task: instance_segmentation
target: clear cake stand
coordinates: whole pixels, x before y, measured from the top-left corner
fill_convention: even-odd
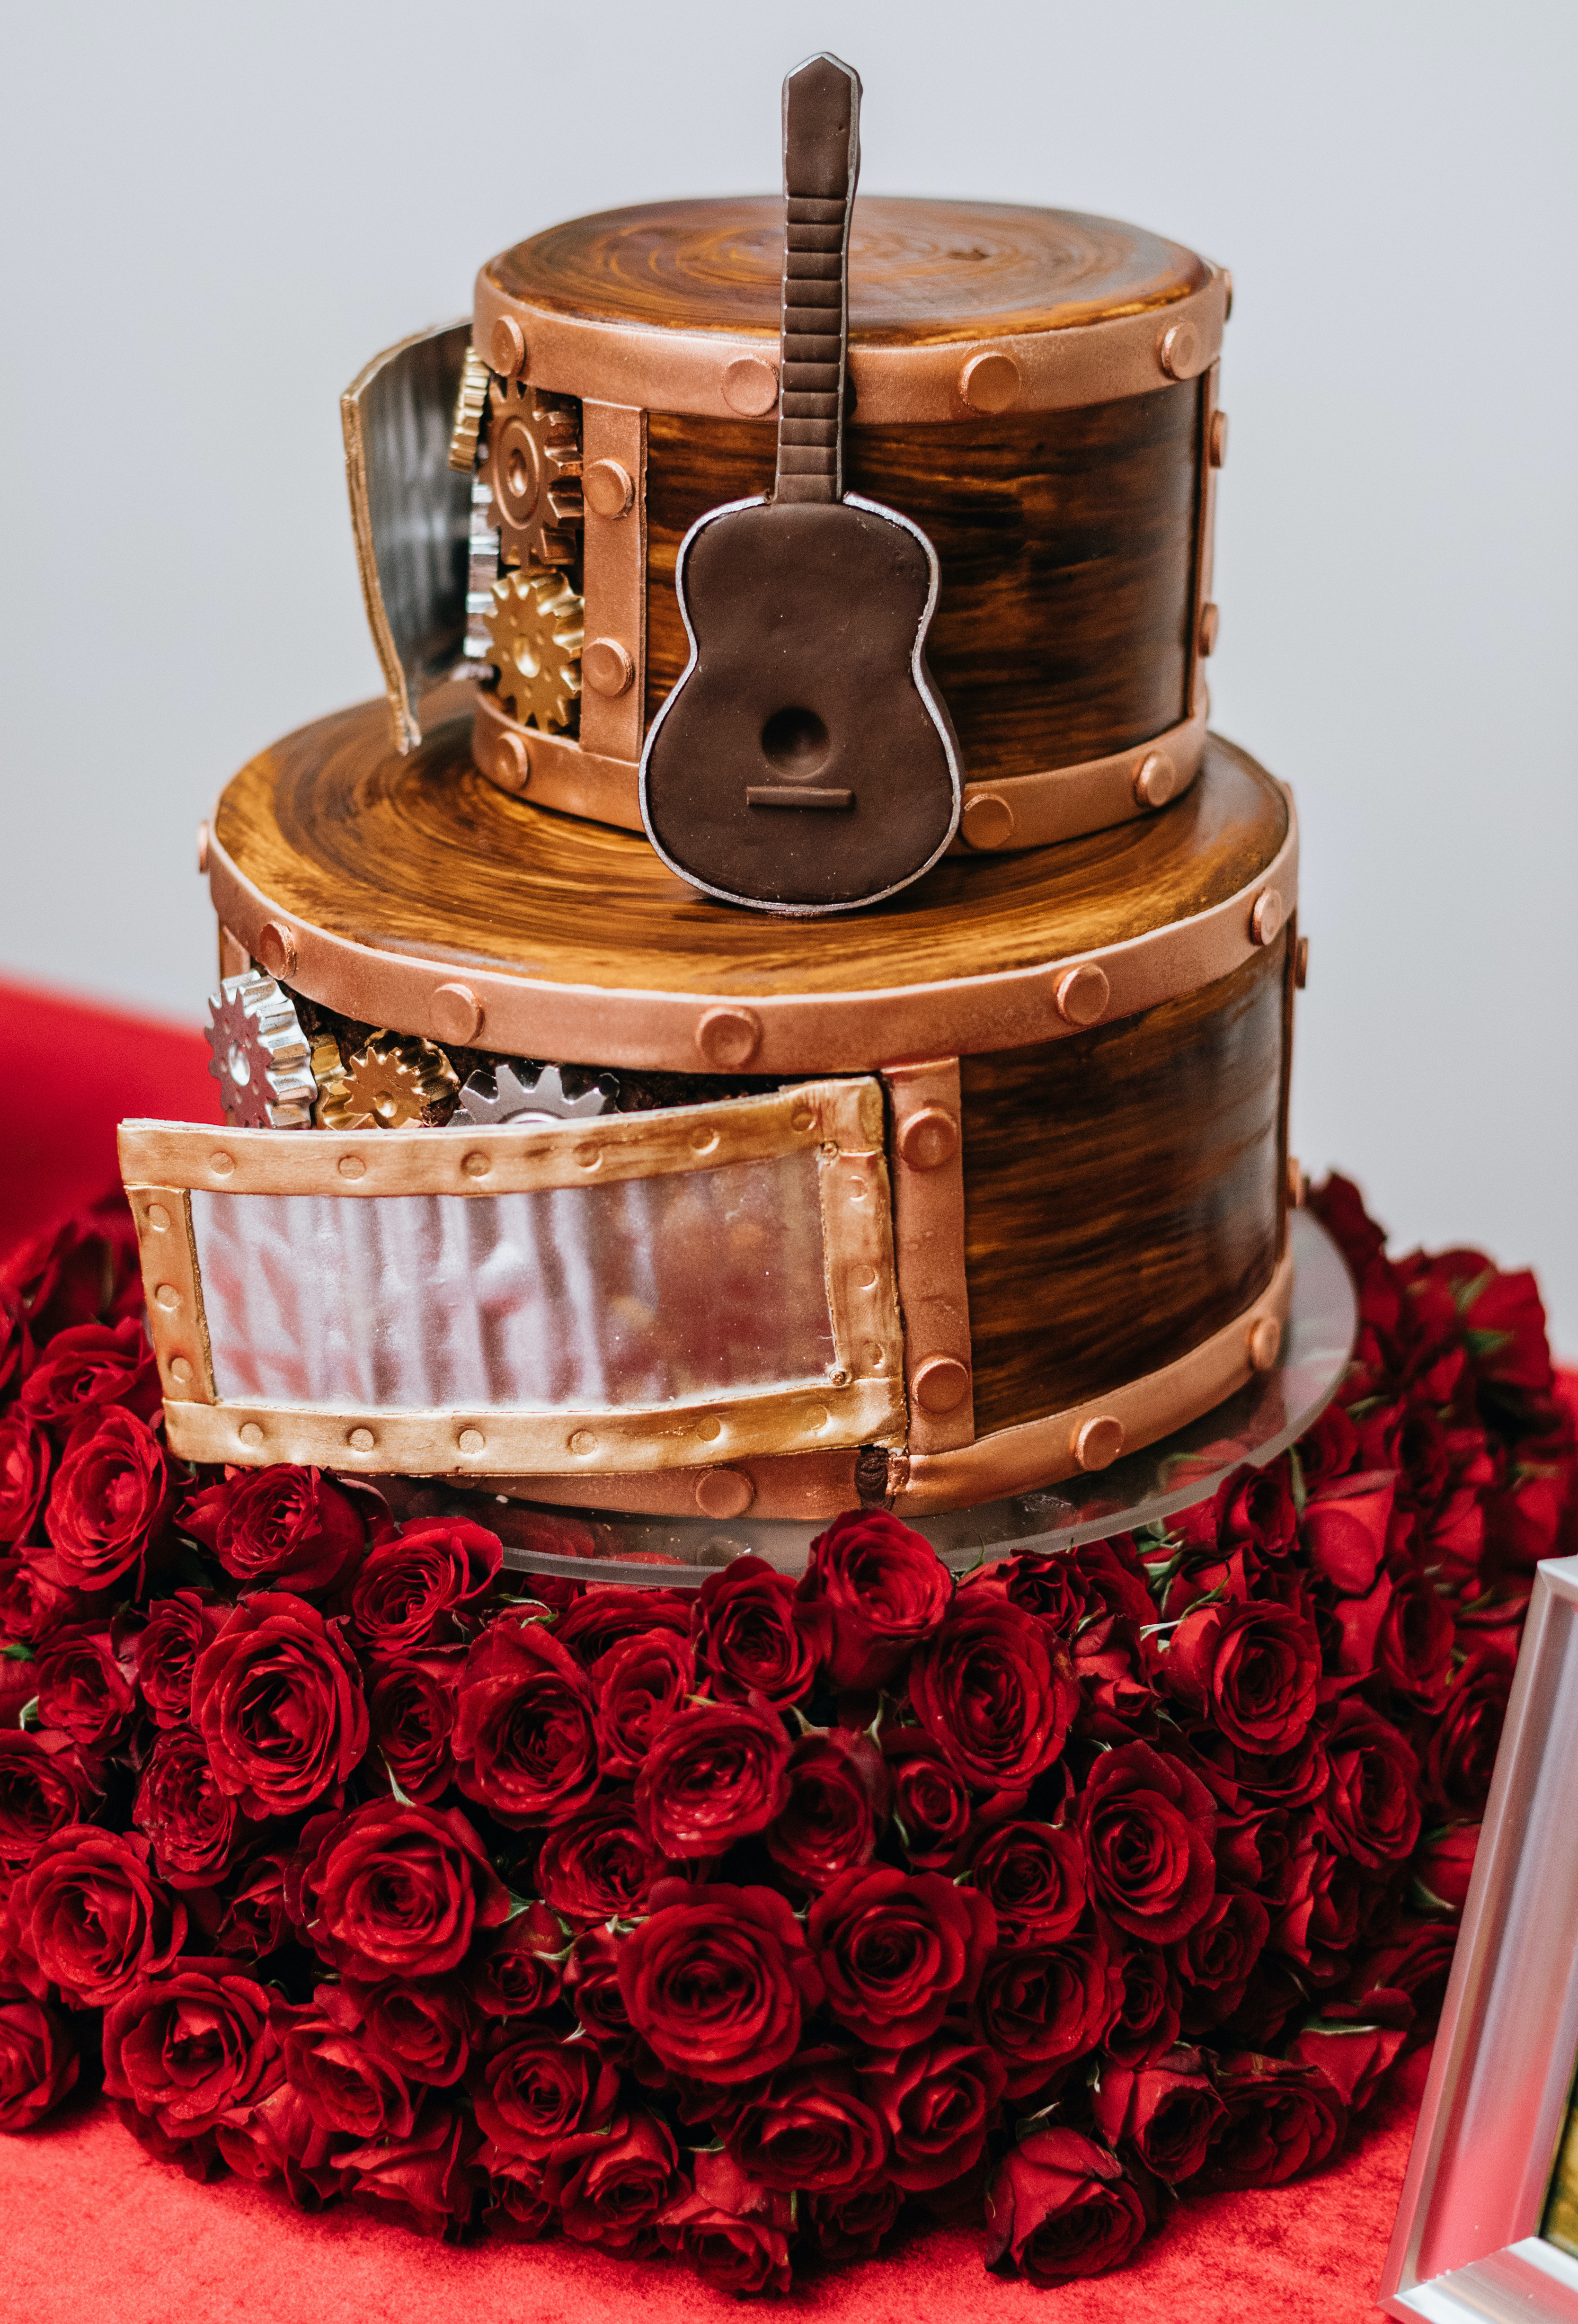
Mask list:
[[[955,1572],[1024,1549],[1048,1553],[1149,1525],[1210,1496],[1232,1469],[1270,1462],[1309,1427],[1333,1396],[1351,1355],[1358,1323],[1353,1279],[1332,1238],[1310,1213],[1298,1210],[1289,1218],[1293,1274],[1289,1322],[1280,1363],[1197,1420],[1101,1472],[970,1508],[909,1520]],[[742,1553],[752,1552],[788,1575],[802,1572],[819,1525],[791,1521],[660,1518],[509,1503],[497,1516],[512,1570],[647,1586],[697,1583]],[[558,1529],[580,1545],[580,1554],[559,1555],[542,1545]]]

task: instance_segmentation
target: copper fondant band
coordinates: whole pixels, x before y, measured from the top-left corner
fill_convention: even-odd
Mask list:
[[[1107,980],[1103,1022],[1131,1016],[1228,976],[1259,948],[1253,919],[1261,897],[1274,896],[1285,918],[1297,899],[1298,839],[1291,795],[1287,792],[1287,833],[1273,860],[1246,885],[1206,911],[1121,943],[987,975],[855,991],[729,996],[552,982],[468,964],[465,980],[482,1009],[479,1044],[498,1054],[665,1071],[744,1070],[767,1077],[867,1071],[909,1059],[1012,1048],[1079,1030],[1059,1009],[1056,991],[1072,970],[1089,963]],[[362,945],[281,910],[243,876],[216,837],[209,848],[209,888],[217,916],[255,955],[263,927],[280,928],[295,949],[290,982],[307,996],[356,1020],[441,1039],[434,996],[454,978],[456,964]],[[723,1060],[709,1030],[721,1019],[737,1033]]]

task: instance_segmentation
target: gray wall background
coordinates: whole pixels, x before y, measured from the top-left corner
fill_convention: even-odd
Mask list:
[[[1297,786],[1306,837],[1303,910],[1313,961],[1298,1028],[1294,1144],[1308,1167],[1344,1167],[1401,1244],[1469,1240],[1540,1270],[1561,1347],[1578,1354],[1574,641],[1574,12],[1551,0],[1281,7],[1228,0],[980,1],[845,0],[491,7],[423,0],[274,0],[269,7],[60,0],[9,14],[0,127],[5,276],[2,969],[182,1019],[198,1017],[213,973],[212,922],[193,865],[193,826],[229,773],[274,734],[376,689],[344,508],[336,396],[370,354],[421,324],[462,314],[482,259],[555,217],[633,200],[774,186],[779,78],[813,47],[834,46],[863,72],[865,187],[1069,205],[1138,219],[1231,265],[1237,296],[1222,369],[1233,439],[1219,505],[1215,723]]]

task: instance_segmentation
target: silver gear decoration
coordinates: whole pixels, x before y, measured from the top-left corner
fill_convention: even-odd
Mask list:
[[[209,1072],[218,1082],[226,1120],[235,1128],[303,1129],[310,1126],[317,1089],[311,1067],[309,1048],[293,1002],[273,978],[257,971],[225,980],[209,1001],[210,1023],[206,1033],[212,1051]]]
[[[611,1076],[604,1075],[573,1101],[566,1095],[558,1065],[541,1066],[531,1080],[514,1061],[501,1061],[496,1067],[478,1069],[463,1086],[452,1127],[528,1126],[592,1118],[616,1110],[618,1088]]]

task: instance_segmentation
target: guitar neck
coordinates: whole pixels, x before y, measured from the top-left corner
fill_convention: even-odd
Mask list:
[[[839,60],[826,55],[812,58],[784,83],[784,180],[786,223],[782,312],[778,445],[775,497],[782,501],[836,503],[843,497],[843,427],[848,330],[848,244],[858,161],[859,78]]]

